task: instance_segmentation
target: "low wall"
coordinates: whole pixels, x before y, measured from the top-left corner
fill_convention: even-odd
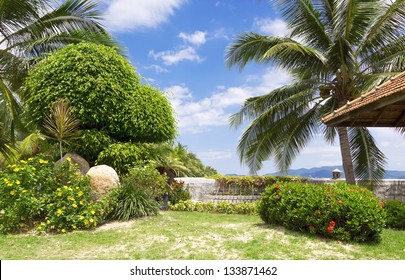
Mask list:
[[[175,179],[179,181],[184,181],[186,187],[188,187],[192,196],[192,200],[205,202],[212,201],[215,203],[222,201],[232,202],[233,203],[249,201],[249,202],[257,200],[260,196],[237,196],[231,195],[227,196],[221,195],[215,195],[219,187],[215,179],[201,178],[193,178],[184,177]],[[405,201],[405,179],[387,179],[382,181],[382,185],[375,188],[374,193],[380,200],[396,200]],[[337,180],[327,179],[312,179],[308,182],[319,184],[331,184],[338,181]]]

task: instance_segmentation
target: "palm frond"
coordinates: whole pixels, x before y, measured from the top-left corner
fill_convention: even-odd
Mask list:
[[[378,182],[383,179],[385,173],[384,168],[386,164],[386,158],[382,152],[377,146],[374,139],[367,128],[349,128],[348,132],[350,147],[354,165],[354,171],[357,178],[361,180]]]

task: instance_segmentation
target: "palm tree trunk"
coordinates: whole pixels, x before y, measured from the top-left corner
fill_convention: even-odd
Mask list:
[[[341,154],[342,158],[344,173],[345,173],[346,183],[351,184],[356,184],[354,173],[354,169],[353,164],[350,148],[348,136],[347,129],[346,127],[339,127],[337,128],[339,137]]]

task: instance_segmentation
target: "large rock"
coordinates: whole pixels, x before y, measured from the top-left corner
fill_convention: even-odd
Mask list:
[[[63,157],[62,159],[61,159],[56,162],[56,166],[58,166],[68,158],[70,158],[71,163],[76,164],[79,172],[79,175],[83,176],[89,171],[90,167],[89,163],[83,158],[80,156],[74,153],[66,153]]]
[[[90,179],[90,184],[92,188],[91,197],[93,200],[97,200],[105,196],[112,190],[120,186],[119,179],[117,172],[111,167],[106,165],[99,165],[90,168],[86,175],[89,175]]]

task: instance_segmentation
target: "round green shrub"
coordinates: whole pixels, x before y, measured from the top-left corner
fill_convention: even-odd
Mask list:
[[[170,104],[166,97],[159,91],[149,86],[140,83],[140,78],[130,64],[112,48],[90,43],[71,44],[55,52],[39,63],[31,70],[26,81],[27,96],[26,100],[27,112],[33,122],[41,126],[46,115],[57,100],[64,98],[69,101],[75,115],[80,121],[82,129],[93,129],[102,130],[113,138],[122,141],[129,141],[161,142],[171,139],[175,136],[175,123]]]
[[[327,237],[344,241],[354,241],[359,242],[380,241],[380,235],[385,223],[385,213],[382,206],[372,192],[366,189],[357,186],[340,183],[329,185],[316,185],[300,183],[286,182],[280,182],[267,187],[259,202],[259,215],[266,223],[284,226],[289,229],[317,234]]]
[[[151,145],[147,144],[125,142],[127,143],[115,143],[110,145],[100,153],[96,162],[98,164],[105,164],[110,166],[115,169],[118,174],[122,175],[127,174],[132,166],[142,164],[150,160],[152,151]]]
[[[386,226],[390,228],[396,229],[403,230],[405,229],[405,202],[402,202],[398,200],[393,200],[391,201],[385,201],[384,203],[384,207],[386,214],[387,218],[386,219]]]
[[[148,164],[140,166],[135,166],[130,169],[128,174],[124,177],[122,179],[123,184],[127,186],[132,188],[135,192],[143,192],[147,194],[151,198],[160,200],[164,194],[168,192],[167,177],[159,173],[157,169],[151,164]]]

